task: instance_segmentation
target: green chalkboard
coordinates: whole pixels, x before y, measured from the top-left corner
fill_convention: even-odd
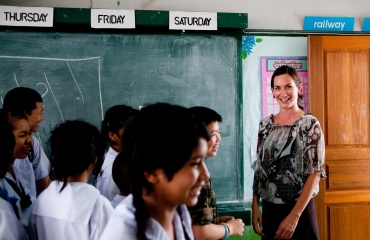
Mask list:
[[[222,141],[218,157],[206,160],[217,191],[218,201],[231,201],[240,199],[240,187],[239,132],[240,114],[238,110],[239,103],[238,43],[240,39],[234,35],[224,34],[194,34],[172,33],[158,34],[103,32],[62,32],[34,30],[30,31],[5,29],[0,32],[0,94],[1,100],[9,90],[17,86],[26,86],[35,89],[43,96],[45,120],[41,123],[38,135],[47,154],[49,154],[48,140],[50,132],[56,124],[71,119],[81,119],[91,122],[99,128],[105,111],[114,104],[124,104],[137,108],[154,102],[167,102],[188,107],[200,105],[212,108],[221,114],[224,120],[222,126]],[[151,136],[154,142],[156,136]]]

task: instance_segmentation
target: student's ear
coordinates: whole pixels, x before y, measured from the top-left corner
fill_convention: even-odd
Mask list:
[[[157,169],[152,172],[144,171],[144,175],[148,182],[153,184],[158,183],[160,178],[164,173],[162,169]]]
[[[117,134],[114,133],[110,131],[109,130],[108,135],[109,139],[113,142],[117,142],[118,138],[117,140],[118,137]]]

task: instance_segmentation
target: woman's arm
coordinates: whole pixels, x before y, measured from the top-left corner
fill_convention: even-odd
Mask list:
[[[299,219],[302,213],[306,207],[311,198],[316,187],[320,180],[320,172],[314,173],[309,175],[303,187],[301,194],[298,199],[295,205],[289,214],[281,223],[275,235],[275,239],[290,239],[294,232],[297,225]]]
[[[263,229],[262,221],[262,217],[261,213],[259,209],[259,201],[260,197],[257,194],[253,193],[252,210],[252,222],[253,228],[256,234],[261,235],[259,236],[264,236]]]

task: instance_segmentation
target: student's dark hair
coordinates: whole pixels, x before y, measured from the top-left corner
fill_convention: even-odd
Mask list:
[[[125,196],[129,195],[131,192],[131,186],[129,178],[129,170],[128,158],[124,158],[122,153],[119,153],[116,157],[113,163],[112,170],[112,176],[113,180],[119,189],[121,194]]]
[[[188,109],[196,118],[198,118],[201,122],[202,120],[207,127],[211,122],[217,121],[218,122],[222,122],[222,116],[212,109],[202,106],[195,106]]]
[[[119,129],[125,126],[127,120],[133,116],[138,112],[138,110],[126,105],[114,105],[106,111],[104,119],[102,122],[101,129],[101,133],[104,143],[107,149],[111,144],[111,140],[108,135],[109,132],[118,133]]]
[[[187,109],[183,107],[166,103],[156,103],[151,105],[144,107],[139,111],[125,129],[123,136],[122,143],[124,147],[122,151],[122,157],[127,159],[129,163],[129,174],[133,197],[133,203],[136,209],[135,215],[138,229],[137,234],[138,239],[145,239],[145,232],[147,221],[149,216],[142,197],[142,191],[144,187],[146,191],[151,192],[153,187],[144,176],[144,172],[152,172],[158,169],[162,169],[170,182],[175,174],[186,164],[190,157],[194,148],[199,145],[199,139],[204,138],[207,142],[209,138],[207,129],[203,123],[197,119],[196,120]]]
[[[12,128],[8,121],[8,117],[6,112],[4,109],[0,109],[0,178],[4,177],[8,169],[10,163],[13,158],[13,153],[15,145],[15,138],[13,133]]]
[[[98,128],[87,122],[79,120],[70,120],[56,126],[51,133],[50,141],[52,162],[57,180],[63,181],[63,185],[60,191],[62,191],[66,185],[68,177],[77,175],[86,170],[94,161],[97,157],[97,164],[102,162],[104,152],[104,148]]]
[[[23,111],[13,110],[15,111],[8,111],[4,108],[3,107],[7,122],[10,126],[13,131],[14,129],[14,124],[16,121],[23,120],[27,120],[28,122],[28,118],[25,112]]]
[[[277,75],[278,76],[286,74],[290,75],[293,79],[293,80],[297,87],[302,81],[298,74],[298,73],[295,68],[291,67],[287,65],[282,65],[284,66],[281,66],[275,70],[271,78],[271,88],[273,92],[274,86],[274,79]],[[302,93],[299,93],[297,101],[298,107],[302,110],[304,110],[303,101],[303,97]]]
[[[3,103],[3,108],[4,108],[8,111],[23,111],[27,113],[29,115],[31,115],[32,111],[37,107],[36,103],[39,102],[43,102],[41,95],[35,90],[27,87],[17,87],[12,89],[5,95]]]

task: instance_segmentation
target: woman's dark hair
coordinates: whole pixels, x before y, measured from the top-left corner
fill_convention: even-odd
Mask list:
[[[190,157],[194,148],[199,145],[199,139],[203,138],[208,141],[209,137],[207,129],[203,123],[195,119],[187,109],[183,107],[166,103],[156,103],[151,105],[144,107],[139,111],[125,129],[123,136],[122,143],[124,147],[122,151],[122,157],[128,159],[129,165],[129,174],[133,197],[133,203],[136,209],[135,215],[137,223],[138,229],[137,235],[138,239],[145,239],[145,235],[146,223],[149,216],[142,198],[142,191],[144,187],[150,193],[152,190],[152,186],[144,176],[144,172],[152,172],[158,169],[162,169],[170,182],[175,174],[186,164]]]
[[[94,126],[84,121],[77,120],[73,120],[62,123],[55,127],[51,134],[50,140],[52,163],[54,167],[56,178],[61,181],[63,181],[63,185],[60,191],[62,191],[66,185],[68,177],[77,175],[86,170],[95,161],[96,157],[98,162],[94,165],[98,165],[102,162],[104,150],[99,130]]]
[[[127,120],[133,116],[138,112],[138,110],[128,106],[124,105],[115,105],[110,108],[106,111],[104,119],[102,122],[101,129],[101,133],[103,141],[107,149],[111,144],[111,140],[108,135],[109,132],[117,133],[121,128],[125,126]]]
[[[13,153],[15,145],[15,137],[13,133],[11,125],[8,122],[8,117],[6,112],[4,109],[0,109],[0,178],[4,177],[8,169],[10,163],[13,158]]]
[[[293,68],[287,65],[283,65],[276,69],[273,74],[271,80],[271,88],[273,91],[274,87],[274,79],[277,75],[278,76],[286,74],[290,75],[293,79],[297,87],[301,82],[302,84],[302,81],[298,74],[298,73],[295,68]],[[304,110],[303,103],[302,105],[303,99],[303,95],[300,93],[298,93],[298,97],[297,101],[298,107],[302,110]]]

